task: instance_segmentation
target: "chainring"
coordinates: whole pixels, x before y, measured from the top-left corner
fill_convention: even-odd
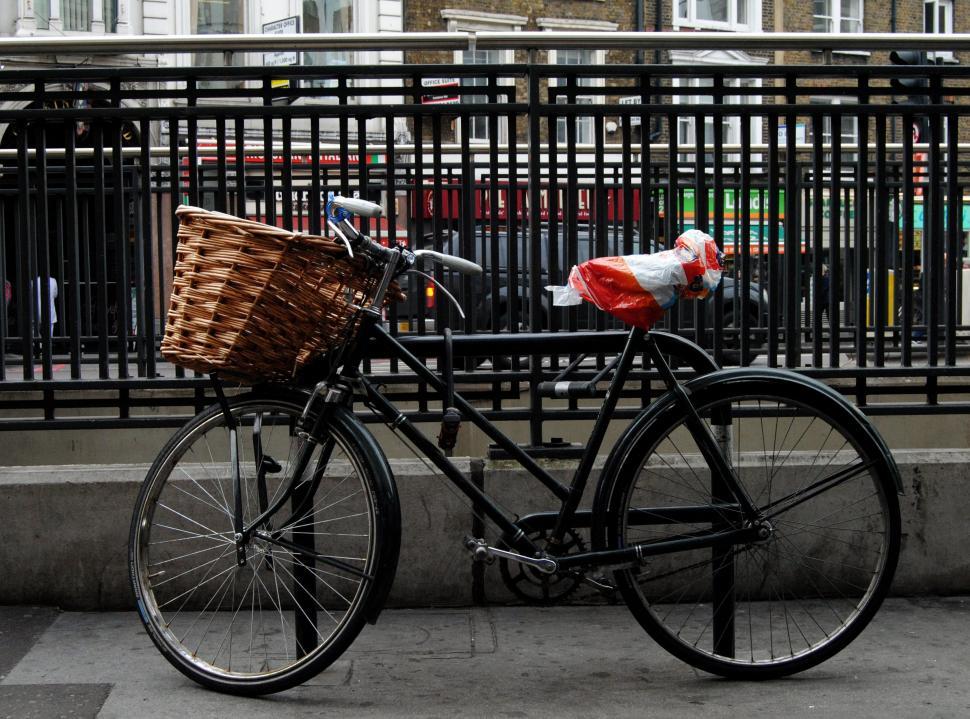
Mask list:
[[[527,604],[542,606],[549,606],[563,601],[575,592],[583,582],[583,575],[580,571],[564,573],[547,574],[526,565],[500,558],[499,565],[502,578],[506,586],[514,595]],[[560,556],[572,553],[581,553],[586,551],[586,545],[581,536],[572,529],[567,529],[561,543],[553,548],[548,545],[550,530],[539,530],[527,536],[538,546],[544,548],[553,556]]]

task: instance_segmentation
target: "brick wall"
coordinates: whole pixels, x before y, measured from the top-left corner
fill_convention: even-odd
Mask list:
[[[443,8],[467,10],[523,18],[519,29],[540,30],[539,18],[554,18],[615,23],[619,31],[635,29],[634,3],[593,0],[426,0],[405,2],[404,31],[444,31],[450,28],[442,13]],[[812,0],[762,0],[762,27],[764,31],[812,32],[814,27],[813,4]],[[861,53],[835,52],[827,55],[820,52],[780,51],[747,54],[765,58],[774,64],[797,65],[889,65],[888,53],[884,51]],[[923,0],[896,0],[896,32],[920,32],[923,24]],[[890,0],[869,0],[865,4],[864,28],[866,32],[891,32]],[[453,52],[410,52],[405,59],[409,62],[424,63],[449,63],[455,61]],[[832,85],[852,86],[852,80],[828,77],[798,81],[801,88],[819,86],[818,97],[828,95],[823,88]],[[955,3],[954,32],[970,32],[970,12],[964,4]],[[657,27],[656,2],[643,0],[644,28],[649,31]],[[673,30],[673,0],[662,0],[660,26],[665,31]],[[889,102],[894,94],[886,80],[875,80],[876,102]],[[766,81],[765,103],[784,102],[784,80],[774,81],[779,91],[772,97],[770,81]],[[635,52],[610,51],[607,55],[607,64],[633,63]],[[670,53],[646,51],[643,59],[646,64],[670,64]],[[516,83],[516,99],[523,102],[527,96],[524,81]],[[961,122],[960,139],[970,139],[970,129]],[[813,92],[800,92],[797,102],[808,102]],[[516,51],[514,62],[526,62],[525,51]],[[630,91],[618,90],[618,95],[607,97],[608,104]],[[525,139],[524,120],[517,129],[519,138]],[[797,123],[811,127],[809,117],[798,118]],[[486,27],[482,29],[509,30],[508,26]],[[537,61],[547,61],[546,53],[538,53]],[[874,124],[870,129],[870,138],[874,137]],[[901,124],[897,124],[895,135],[901,131]],[[661,141],[668,139],[666,129]]]

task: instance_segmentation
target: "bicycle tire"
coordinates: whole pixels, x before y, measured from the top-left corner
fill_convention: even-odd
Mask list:
[[[400,540],[400,508],[389,466],[376,441],[348,409],[336,407],[296,491],[263,526],[288,547],[254,537],[246,547],[246,565],[237,564],[232,519],[233,498],[229,456],[229,429],[221,407],[217,404],[200,413],[168,441],[147,473],[132,520],[129,548],[129,572],[139,614],[151,639],[166,659],[188,677],[206,687],[231,694],[258,695],[280,691],[302,683],[327,667],[344,652],[368,621],[375,621],[395,574]],[[237,424],[243,511],[250,523],[280,495],[302,439],[299,422],[307,395],[281,387],[228,399],[228,407]]]
[[[687,383],[692,403],[709,427],[713,416],[725,423],[723,409],[730,406],[731,464],[757,507],[770,518],[771,536],[765,541],[658,555],[644,560],[642,568],[616,571],[616,582],[629,608],[648,634],[673,655],[701,670],[731,678],[766,679],[795,673],[819,664],[847,646],[868,624],[889,590],[898,557],[900,536],[898,471],[886,446],[862,414],[828,387],[791,373],[744,369],[722,371]],[[686,425],[688,410],[670,394],[635,420],[610,457],[597,496],[601,540],[612,549],[725,527],[738,520],[723,509],[724,491],[711,485],[711,473]],[[707,506],[706,519],[687,524],[659,524],[659,508]]]

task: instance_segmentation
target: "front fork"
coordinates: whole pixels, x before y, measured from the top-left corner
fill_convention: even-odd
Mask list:
[[[281,529],[273,530],[271,519],[288,501],[292,500],[292,510],[289,519],[279,523],[279,527],[287,527],[300,520],[300,516],[308,511],[315,487],[330,459],[334,446],[333,438],[326,439],[312,477],[301,482],[315,450],[320,443],[318,439],[331,414],[328,409],[349,402],[352,392],[349,383],[341,377],[335,384],[325,381],[318,384],[307,403],[295,431],[301,442],[288,485],[271,504],[267,488],[267,474],[279,472],[282,468],[274,458],[265,454],[262,442],[262,417],[257,415],[253,427],[253,454],[256,465],[256,493],[258,516],[247,524],[243,506],[243,473],[241,463],[240,426],[230,408],[217,375],[211,375],[214,390],[229,431],[230,477],[232,500],[232,524],[237,566],[245,566],[247,562],[246,548],[258,530],[265,529],[261,534],[276,540],[283,534]],[[323,404],[310,426],[306,423],[313,407],[321,395]]]

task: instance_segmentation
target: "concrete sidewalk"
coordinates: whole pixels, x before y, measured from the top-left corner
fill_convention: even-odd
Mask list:
[[[167,664],[155,650],[134,613],[63,613],[47,608],[0,607],[0,718],[95,717],[234,717],[286,719],[293,717],[670,717],[674,718],[760,716],[785,717],[922,718],[970,716],[970,598],[923,600],[890,599],[864,634],[846,650],[817,668],[788,679],[762,683],[731,682],[700,674],[665,653],[647,637],[623,607],[507,608],[388,610],[333,667],[301,687],[262,699],[241,699],[202,690]]]

